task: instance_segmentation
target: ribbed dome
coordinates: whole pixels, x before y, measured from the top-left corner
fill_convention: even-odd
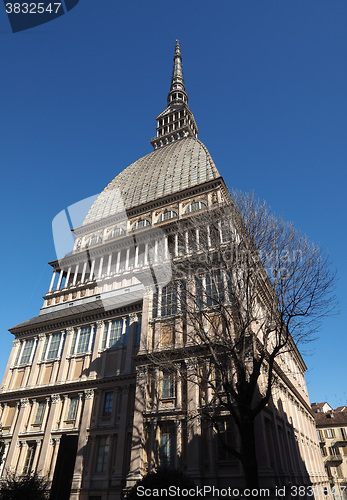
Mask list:
[[[83,223],[85,225],[98,221],[113,215],[124,209],[129,209],[155,200],[220,177],[219,173],[206,147],[196,138],[187,137],[166,145],[141,158],[129,166],[114,178],[97,198],[90,209]],[[121,201],[118,193],[121,193]]]

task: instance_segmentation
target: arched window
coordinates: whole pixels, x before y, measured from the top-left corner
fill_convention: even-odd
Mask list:
[[[201,201],[196,201],[194,202],[193,202],[189,205],[188,206],[185,211],[186,214],[198,211],[206,208],[207,207],[205,203]]]
[[[147,219],[139,219],[133,226],[133,230],[135,230],[146,227],[151,225],[150,221]]]
[[[94,245],[95,245],[102,242],[102,239],[100,235],[92,235],[88,240],[87,245],[88,247]]]
[[[124,228],[120,227],[116,227],[112,229],[108,236],[108,239],[112,239],[126,234],[126,232]]]
[[[165,210],[159,217],[158,222],[163,222],[172,219],[176,217],[178,217],[178,213],[176,211],[172,210]]]

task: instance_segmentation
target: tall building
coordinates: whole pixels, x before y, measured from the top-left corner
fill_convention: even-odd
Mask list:
[[[207,149],[197,138],[198,130],[194,117],[188,106],[182,70],[180,44],[176,42],[173,74],[166,109],[157,116],[157,134],[151,141],[154,151],[133,163],[115,177],[93,203],[81,227],[74,228],[75,240],[73,251],[52,262],[53,276],[39,315],[10,329],[15,338],[0,392],[2,433],[5,446],[3,474],[9,469],[20,474],[33,470],[52,479],[51,499],[116,500],[145,473],[162,466],[179,468],[195,479],[197,483],[223,486],[242,486],[242,470],[240,464],[220,447],[213,430],[197,418],[188,431],[189,405],[199,408],[199,385],[187,387],[187,381],[144,360],[150,345],[159,344],[162,348],[182,346],[186,339],[172,331],[172,324],[179,321],[175,295],[170,287],[170,260],[189,252],[191,234],[185,234],[183,245],[177,228],[196,214],[222,204],[230,194]],[[257,429],[261,484],[271,487],[282,484],[323,486],[327,484],[304,377],[305,365],[296,348],[286,359],[286,375],[278,384],[276,398],[262,413]]]
[[[327,402],[321,403],[313,403],[312,408],[315,413],[315,417],[318,437],[325,466],[332,490],[336,498],[347,500],[347,407],[344,406],[333,409]]]

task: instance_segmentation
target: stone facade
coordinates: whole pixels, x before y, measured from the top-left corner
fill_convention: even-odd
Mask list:
[[[190,234],[185,234],[183,246],[176,228],[194,214],[224,203],[230,198],[228,190],[205,146],[196,137],[198,130],[185,93],[179,43],[175,47],[174,72],[166,110],[157,117],[157,135],[152,141],[154,151],[131,165],[115,178],[93,204],[82,226],[74,230],[76,240],[71,253],[51,263],[53,275],[40,315],[10,329],[15,338],[0,392],[1,414],[0,418],[5,446],[3,473],[9,469],[21,474],[35,469],[52,480],[52,498],[78,500],[116,500],[145,473],[164,465],[181,469],[201,484],[242,487],[242,471],[238,461],[219,449],[214,429],[199,418],[191,420],[186,416],[199,408],[199,387],[180,377],[181,364],[170,377],[156,366],[143,362],[143,357],[153,344],[180,347],[185,340],[171,331],[172,321],[167,298],[164,306],[165,285],[170,281],[170,260],[188,252]],[[270,487],[286,484],[322,487],[327,483],[304,377],[305,365],[298,351],[294,350],[281,358],[284,376],[279,376],[272,401],[257,420],[257,438],[261,483]],[[187,359],[185,370],[194,369],[194,359]],[[154,292],[159,283],[159,295],[154,302]],[[175,322],[183,320],[177,315]]]

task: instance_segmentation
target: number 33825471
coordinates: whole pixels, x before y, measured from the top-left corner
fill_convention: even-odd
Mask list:
[[[6,12],[9,14],[15,14],[19,13],[28,14],[41,14],[45,12],[57,14],[62,5],[61,3],[50,3],[46,6],[43,2],[37,3],[17,3],[19,2],[12,3],[8,2],[6,5]]]

